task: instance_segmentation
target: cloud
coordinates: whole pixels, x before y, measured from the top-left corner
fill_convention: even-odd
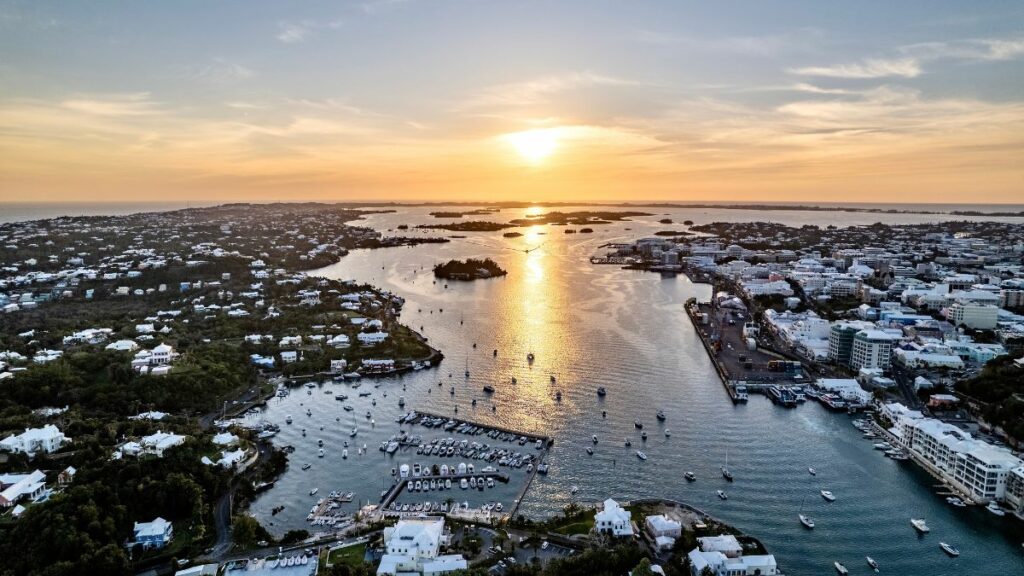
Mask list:
[[[220,58],[215,58],[211,61],[201,66],[194,66],[189,69],[187,75],[195,79],[204,81],[214,85],[229,85],[255,77],[255,71],[243,65]]]
[[[791,74],[822,77],[856,79],[870,79],[890,77],[897,77],[914,78],[922,73],[919,61],[915,58],[908,57],[896,59],[868,59],[859,63],[845,64],[829,66],[814,66],[790,69]]]
[[[994,39],[973,39],[953,41],[917,43],[901,47],[899,52],[921,59],[933,60],[944,59],[954,59],[984,61],[1001,61],[1014,59],[1024,54],[1024,38],[1016,38]]]
[[[464,109],[510,106],[526,106],[543,102],[549,97],[563,92],[596,86],[617,87],[641,86],[643,83],[631,80],[589,72],[573,72],[565,74],[546,76],[525,81],[502,84],[485,88],[462,103],[460,107]]]
[[[133,93],[131,94],[116,94],[97,97],[75,97],[63,101],[60,105],[63,109],[96,116],[119,117],[149,116],[162,113],[158,104],[150,100],[150,95],[146,93]]]
[[[276,38],[280,41],[287,44],[294,44],[303,42],[315,34],[317,30],[326,29],[339,29],[343,23],[339,20],[327,22],[319,22],[312,20],[303,20],[301,21],[284,21],[278,23],[278,31]]]
[[[821,35],[820,31],[812,29],[801,29],[799,33],[747,36],[730,36],[718,38],[709,38],[672,34],[649,30],[641,30],[637,32],[637,39],[643,43],[665,46],[675,46],[704,51],[722,53],[722,52],[754,56],[773,56],[781,52],[792,49],[804,50],[809,48],[811,39]]]

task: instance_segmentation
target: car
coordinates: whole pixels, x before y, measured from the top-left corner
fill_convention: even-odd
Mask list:
[[[517,562],[516,558],[511,556],[505,559],[505,561],[509,564],[516,564]]]
[[[547,541],[543,541],[541,545],[541,549],[543,550],[547,550],[549,546],[549,542]]]

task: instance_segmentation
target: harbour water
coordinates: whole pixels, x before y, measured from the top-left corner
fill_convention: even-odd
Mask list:
[[[283,426],[274,443],[297,447],[286,474],[251,506],[253,513],[276,533],[307,526],[304,518],[313,502],[309,489],[355,491],[357,500],[376,502],[396,466],[421,460],[410,452],[387,456],[376,447],[399,429],[394,417],[413,408],[460,417],[554,437],[549,475],[537,477],[525,498],[520,512],[537,518],[555,512],[569,502],[666,496],[692,504],[763,540],[787,575],[832,574],[831,562],[841,560],[854,575],[871,573],[863,558],[871,555],[889,574],[1000,575],[1024,573],[1024,532],[1020,521],[994,517],[981,509],[954,509],[935,493],[934,481],[909,462],[890,461],[861,437],[848,416],[829,413],[813,402],[788,411],[755,394],[747,405],[733,406],[721,385],[681,305],[688,297],[709,298],[710,288],[686,279],[591,265],[588,260],[603,243],[628,240],[681,226],[656,223],[667,214],[677,222],[769,219],[795,225],[936,221],[941,216],[821,212],[653,209],[659,215],[594,227],[594,234],[564,234],[562,227],[534,227],[519,238],[503,238],[501,233],[467,233],[449,243],[355,252],[317,274],[372,283],[407,298],[401,321],[423,332],[447,357],[441,367],[381,380],[364,380],[358,391],[341,384],[324,385],[332,391],[298,389],[285,399],[274,399],[259,417]],[[491,257],[510,273],[504,278],[472,282],[434,282],[432,264],[467,257]],[[402,224],[437,223],[424,207],[373,215],[360,222],[386,232]],[[518,485],[512,483],[478,495],[471,503],[500,500],[508,507]],[[369,453],[342,460],[339,453],[344,440],[367,444]],[[926,518],[932,533],[919,538],[908,521],[913,517]],[[469,499],[457,491],[419,496],[415,500]],[[522,215],[523,210],[504,210],[498,214],[467,219],[505,220]],[[963,555],[952,560],[938,548],[941,540],[957,546]],[[803,528],[796,517],[801,510],[817,523],[814,531]],[[727,460],[736,482],[726,484],[718,470]],[[410,229],[401,234],[452,235],[446,232]],[[317,438],[325,439],[326,457],[317,459]],[[650,438],[643,442],[633,420],[641,421]],[[818,494],[825,488],[838,498],[829,504]],[[693,470],[698,481],[687,483],[682,473]],[[667,414],[664,424],[654,418],[659,408]],[[360,430],[355,440],[347,437],[354,423]],[[728,501],[716,498],[718,488],[728,491]],[[334,392],[350,395],[346,402],[335,401]],[[646,462],[634,456],[637,448],[647,452]],[[286,509],[275,517],[269,511],[282,504]],[[496,389],[490,396],[481,390],[488,383]],[[596,388],[605,387],[608,395],[599,399]],[[425,428],[408,429],[432,438]],[[374,426],[364,416],[371,410]]]

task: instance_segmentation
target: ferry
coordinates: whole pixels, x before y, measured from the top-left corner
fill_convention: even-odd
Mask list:
[[[746,386],[741,384],[739,384],[734,387],[734,395],[733,399],[734,403],[744,403],[748,402],[749,398],[748,392]]]
[[[768,397],[776,404],[785,407],[795,407],[797,404],[796,395],[787,388],[776,386],[772,386],[768,388]]]
[[[820,493],[823,498],[827,501],[829,502],[833,502],[837,499],[836,498],[833,493],[827,490],[821,490]]]
[[[718,497],[723,500],[727,500],[727,496],[725,492],[721,490],[717,490],[716,492]]]
[[[812,529],[816,526],[811,518],[802,514],[799,514],[800,523],[809,529]]]
[[[687,471],[684,475],[684,477],[687,481],[692,482],[696,480],[695,474],[691,471]]]
[[[911,519],[910,522],[915,529],[921,533],[926,533],[930,532],[930,528],[927,525],[924,519]]]
[[[956,557],[960,555],[960,551],[953,546],[949,544],[944,542],[940,542],[940,548],[950,556],[952,557]]]
[[[637,450],[639,451],[636,451],[636,455],[639,459],[643,461],[647,460],[647,455],[642,451]]]
[[[837,573],[844,576],[849,574],[849,572],[845,566],[837,560],[834,564],[835,569]]]

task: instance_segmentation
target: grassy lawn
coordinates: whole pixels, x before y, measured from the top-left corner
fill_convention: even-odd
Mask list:
[[[331,551],[328,557],[327,561],[329,565],[338,564],[357,565],[362,564],[366,550],[366,544],[364,543]]]
[[[592,519],[589,519],[560,526],[559,526],[552,531],[556,533],[568,536],[582,534],[588,534],[594,526],[594,523]]]

